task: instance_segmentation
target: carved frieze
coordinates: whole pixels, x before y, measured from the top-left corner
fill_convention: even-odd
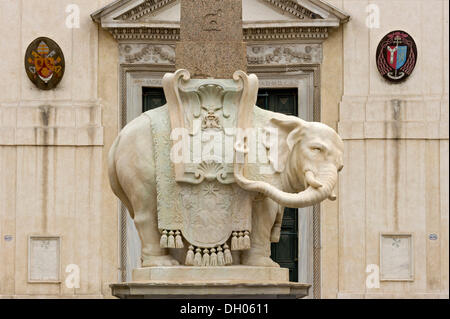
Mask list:
[[[257,45],[247,46],[247,57],[248,65],[278,65],[295,64],[320,64],[322,60],[322,48],[320,44],[284,44],[282,45]],[[120,59],[120,64],[175,64],[175,45],[170,45],[140,44],[124,43],[119,45]]]
[[[161,64],[175,64],[175,47],[170,45],[137,44],[120,44],[119,48],[120,56],[120,63],[125,63],[130,64],[137,63],[144,64],[142,63]]]
[[[322,59],[322,49],[320,44],[287,44],[285,45],[256,45],[247,47],[247,60],[249,65],[262,64],[314,64],[321,63]]]

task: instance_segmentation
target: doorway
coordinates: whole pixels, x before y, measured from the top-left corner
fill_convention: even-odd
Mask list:
[[[271,243],[271,258],[283,268],[288,268],[290,281],[298,282],[298,214],[297,209],[285,208],[282,223],[279,243]],[[256,105],[264,109],[289,115],[298,116],[298,89],[259,89]]]

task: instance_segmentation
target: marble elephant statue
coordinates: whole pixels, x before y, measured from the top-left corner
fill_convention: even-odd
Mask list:
[[[322,123],[308,122],[295,117],[263,110],[254,106],[254,117],[264,120],[264,124],[278,129],[279,149],[278,161],[274,167],[274,174],[268,178],[262,178],[250,168],[244,172],[243,165],[235,165],[234,176],[236,183],[242,188],[256,195],[252,205],[252,217],[251,248],[240,252],[240,264],[256,266],[279,267],[270,257],[270,243],[279,241],[282,214],[285,207],[299,208],[316,204],[328,198],[332,200],[335,198],[333,191],[337,181],[338,173],[342,168],[343,142],[333,129]],[[153,143],[149,127],[150,123],[149,116],[144,113],[125,126],[114,142],[109,153],[109,176],[112,189],[127,208],[137,228],[142,245],[142,267],[179,265],[179,261],[174,256],[173,250],[160,247],[160,232],[158,228],[156,178]]]

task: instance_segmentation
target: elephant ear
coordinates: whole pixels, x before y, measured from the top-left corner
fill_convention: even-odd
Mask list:
[[[306,122],[297,117],[283,115],[282,117],[272,118],[269,121],[269,125],[267,129],[273,137],[265,140],[265,145],[269,152],[268,159],[273,168],[277,172],[282,172],[285,168],[289,156],[294,146],[301,138],[302,131],[306,124]]]

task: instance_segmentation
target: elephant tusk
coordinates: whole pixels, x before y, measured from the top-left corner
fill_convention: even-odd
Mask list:
[[[308,185],[309,185],[315,188],[319,188],[323,186],[315,177],[314,173],[312,171],[308,170],[305,174],[305,179]]]
[[[332,191],[328,198],[329,200],[334,201],[338,198],[337,197],[334,191]]]
[[[337,173],[335,169],[322,171],[320,176],[323,181],[323,186],[317,189],[312,186],[309,186],[304,190],[297,193],[289,193],[279,189],[267,182],[261,181],[255,181],[249,180],[243,175],[242,171],[243,167],[239,165],[234,165],[234,176],[237,183],[240,187],[248,191],[257,192],[271,199],[283,206],[293,208],[300,208],[310,206],[320,202],[329,197],[335,185],[337,178]]]

